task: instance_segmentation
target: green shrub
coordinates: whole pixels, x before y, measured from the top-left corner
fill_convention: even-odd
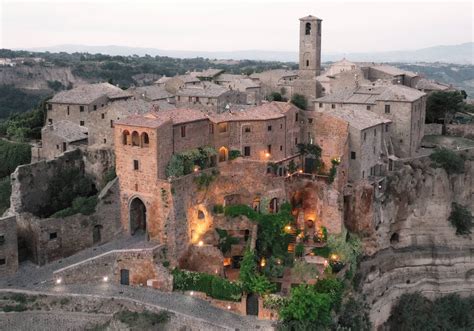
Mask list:
[[[473,219],[471,212],[465,207],[457,203],[453,203],[451,213],[448,219],[451,223],[456,229],[456,235],[461,235],[470,234],[473,223],[472,219]]]
[[[103,180],[103,186],[104,186],[111,181],[117,177],[115,168],[112,168],[108,170],[104,173]]]
[[[197,186],[198,190],[202,190],[209,187],[210,185],[215,179],[218,173],[219,172],[213,172],[209,174],[204,172],[203,172],[199,174],[193,179],[194,182]]]
[[[241,156],[241,152],[238,150],[230,150],[229,155],[229,160],[233,160]]]
[[[177,154],[173,154],[166,169],[166,176],[171,177],[178,177],[192,173],[194,171],[194,167],[197,166],[201,169],[208,168],[211,164],[211,157],[216,155],[217,153],[214,148],[205,146],[190,150]]]
[[[263,306],[268,309],[273,309],[278,310],[280,309],[286,304],[287,298],[279,295],[277,294],[268,294],[263,297]]]
[[[305,96],[300,94],[293,94],[292,98],[291,99],[291,103],[292,103],[299,108],[303,110],[306,110],[307,106],[307,100]]]
[[[170,319],[170,313],[166,311],[162,311],[158,313],[151,312],[146,310],[142,312],[134,312],[127,310],[123,310],[114,314],[114,318],[134,329],[139,330],[144,330],[155,329],[159,325],[167,323]]]
[[[3,177],[5,178],[0,178],[0,215],[2,215],[10,206],[11,187],[10,178],[8,177]]]
[[[224,255],[231,250],[232,245],[238,244],[239,243],[239,239],[235,237],[230,236],[227,231],[222,229],[216,228],[216,232],[218,233],[219,237],[218,247]]]
[[[273,92],[266,98],[270,101],[282,101],[282,95],[278,92]]]
[[[344,283],[340,280],[336,278],[325,278],[318,281],[314,286],[315,291],[319,293],[325,293],[329,295],[331,299],[332,304],[332,308],[338,311],[341,304],[344,291]]]
[[[338,320],[338,327],[342,329],[352,330],[367,331],[371,331],[371,325],[368,314],[365,308],[361,303],[357,301],[353,298],[350,298],[343,306],[340,314]]]
[[[312,250],[312,251],[315,255],[323,257],[328,258],[331,252],[331,249],[327,246],[323,247],[314,247]]]
[[[206,293],[209,296],[218,299],[232,301],[239,301],[241,296],[242,291],[241,287],[238,283],[234,283],[220,277],[204,273],[194,272],[184,270],[174,269],[172,273],[173,275],[173,289],[183,291],[197,291]]]
[[[216,214],[222,214],[224,213],[224,209],[223,205],[219,204],[217,204],[213,206],[213,212]]]
[[[304,245],[302,243],[298,243],[295,247],[295,256],[298,257],[302,257],[304,253]]]
[[[94,213],[98,201],[96,195],[89,197],[78,197],[73,200],[71,207],[61,210],[50,216],[56,218],[66,217],[71,216],[77,214],[90,215]]]
[[[266,264],[262,271],[267,277],[272,278],[279,278],[283,276],[284,270],[284,266],[280,258],[280,263],[277,262],[277,258],[276,258],[272,256],[266,260]]]
[[[8,176],[15,171],[18,165],[27,164],[31,162],[31,147],[29,144],[19,143],[15,143],[3,140],[0,139],[0,178]]]
[[[436,167],[440,167],[444,169],[448,174],[463,173],[464,171],[464,161],[462,157],[456,153],[449,149],[445,148],[439,148],[430,155],[430,159],[433,161],[432,166]]]
[[[284,306],[280,309],[279,314],[280,318],[285,322],[294,321],[308,321],[323,327],[329,326],[332,320],[331,317],[331,299],[328,294],[315,292],[313,286],[301,285],[294,288],[292,288],[290,297]]]
[[[250,219],[251,220],[256,220],[258,217],[258,213],[255,211],[250,207],[246,205],[231,205],[225,207],[224,212],[225,216],[233,217],[237,217],[243,215]]]
[[[28,309],[24,304],[20,303],[21,304],[13,305],[7,305],[3,306],[3,311],[6,312],[22,312],[27,310]]]

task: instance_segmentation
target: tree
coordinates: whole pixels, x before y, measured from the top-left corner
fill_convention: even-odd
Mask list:
[[[465,207],[456,203],[452,203],[452,210],[450,215],[448,219],[456,229],[456,235],[461,235],[470,234],[473,223],[472,219],[473,219],[471,212]]]
[[[282,101],[282,95],[278,92],[272,92],[268,97],[269,101]]]
[[[306,97],[300,94],[294,94],[291,99],[291,103],[292,103],[296,106],[301,109],[306,110],[307,106],[308,106]]]
[[[460,91],[451,91],[447,92],[443,91],[437,91],[429,95],[427,99],[426,112],[426,123],[435,123],[438,121],[443,120],[443,124],[447,124],[451,121],[455,114],[463,109],[463,102],[464,98]]]
[[[437,168],[441,167],[449,174],[464,173],[464,162],[463,158],[453,151],[449,149],[445,148],[439,148],[433,152],[430,156],[430,158],[433,162],[432,166]]]
[[[280,318],[284,321],[308,321],[324,326],[328,326],[331,322],[331,299],[328,294],[316,292],[312,286],[305,285],[301,285],[292,289],[290,297],[286,305],[281,308],[279,312]]]

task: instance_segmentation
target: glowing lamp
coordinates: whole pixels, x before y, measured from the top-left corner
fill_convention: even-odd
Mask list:
[[[229,306],[228,304],[227,309],[230,310],[231,308],[230,304]]]
[[[56,278],[56,284],[58,284],[58,285],[62,283],[62,278],[58,278],[57,280]]]
[[[303,170],[301,169],[298,170],[299,173],[303,173]]]
[[[260,264],[261,267],[265,267],[266,263],[266,262],[265,258],[262,258]]]
[[[199,171],[199,167],[197,166],[194,167],[194,172],[198,172]]]
[[[108,276],[104,276],[103,279],[104,282],[108,282],[109,279]]]
[[[191,290],[190,295],[193,296],[194,294],[193,290],[192,292]]]
[[[204,244],[202,240],[198,242],[198,246],[203,246]]]
[[[265,157],[267,157],[267,158],[271,156],[271,154],[267,152],[265,153]]]

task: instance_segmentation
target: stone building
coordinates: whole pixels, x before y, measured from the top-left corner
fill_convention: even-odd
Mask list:
[[[280,69],[276,69],[274,70],[270,70],[259,73],[254,73],[249,76],[254,81],[259,83],[261,87],[261,92],[265,98],[273,92],[278,92],[283,96],[287,98],[291,98],[293,94],[293,87],[294,81],[298,80],[298,71],[294,70]]]
[[[67,151],[81,147],[87,146],[88,142],[88,129],[85,127],[66,120],[59,120],[42,128],[42,143],[40,151],[41,158],[52,159]]]
[[[19,262],[18,257],[17,231],[16,218],[15,216],[7,216],[0,219],[0,277],[9,275],[13,274],[18,270],[18,266]]]
[[[316,141],[327,152],[333,150],[337,151],[340,147],[337,149],[327,148],[328,143],[324,141],[333,139],[332,143],[341,147],[348,138],[348,155],[341,155],[349,160],[349,169],[348,180],[351,182],[384,176],[387,172],[390,152],[390,127],[391,121],[367,110],[335,109],[330,111],[320,112],[319,123],[326,117],[328,123],[332,123],[331,117],[335,118],[347,123],[349,129],[347,138],[343,136],[337,137],[335,134],[323,129],[316,132]],[[342,157],[336,154],[332,157]]]
[[[207,81],[202,83],[198,86],[186,87],[181,87],[176,90],[176,106],[179,108],[188,107],[200,109],[212,112],[223,112],[229,104],[247,104],[247,96],[237,90],[231,90],[216,84]]]
[[[132,98],[132,94],[108,83],[100,83],[96,84],[89,84],[79,86],[70,90],[60,92],[47,102],[46,124],[53,124],[58,121],[65,120],[72,122],[79,125],[88,127],[90,119],[90,115],[104,107],[109,103],[119,100],[124,100]]]
[[[246,104],[253,105],[258,105],[261,103],[262,99],[261,87],[259,82],[252,79],[248,76],[243,75],[225,74],[219,74],[214,80],[216,84],[223,86],[229,89],[236,90],[246,94]]]
[[[401,85],[397,85],[375,86],[369,85],[350,90],[344,90],[316,99],[315,110],[325,110],[329,111],[337,109],[364,110],[373,112],[383,117],[392,121],[392,126],[390,132],[391,140],[394,150],[394,155],[400,158],[403,158],[415,156],[420,147],[421,141],[424,135],[424,129],[426,106],[426,94],[414,89]]]
[[[174,77],[163,77],[159,79],[156,83],[159,87],[165,88],[169,93],[175,94],[178,89],[182,88],[186,88],[195,86],[199,86],[201,83],[200,79],[196,77],[189,74],[184,75],[178,75]]]
[[[387,82],[391,84],[395,84],[404,85],[408,87],[415,87],[417,82],[421,77],[417,74],[413,72],[405,70],[400,69],[396,67],[384,64],[361,64],[361,68],[364,73],[365,78],[373,82]]]
[[[140,98],[146,101],[153,102],[167,102],[173,105],[174,101],[174,95],[170,93],[163,87],[156,85],[152,85],[148,86],[134,87],[127,90],[134,94],[135,98]]]

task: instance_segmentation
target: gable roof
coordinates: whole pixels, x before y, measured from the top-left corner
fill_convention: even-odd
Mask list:
[[[70,121],[62,120],[50,125],[45,126],[42,130],[44,132],[50,132],[57,136],[62,138],[67,142],[74,142],[84,140],[88,138],[88,130],[86,127],[78,125]]]
[[[195,109],[182,108],[180,109],[172,109],[153,111],[143,114],[135,114],[128,117],[122,120],[117,121],[116,124],[122,125],[142,127],[157,128],[166,123],[170,122],[174,125],[209,119],[208,116],[199,110]]]
[[[101,97],[105,96],[109,99],[117,99],[133,97],[131,93],[123,90],[120,88],[108,83],[98,83],[96,84],[91,84],[81,85],[70,90],[60,92],[55,95],[49,102],[53,103],[76,104],[89,104]]]
[[[133,89],[129,90],[135,92],[140,95],[140,96],[152,101],[165,99],[173,97],[173,95],[167,91],[162,87],[155,85],[150,85],[152,86],[147,86],[137,87]]]
[[[259,106],[243,107],[239,108],[238,104],[230,111],[217,114],[213,114],[209,115],[210,119],[214,122],[218,123],[220,122],[237,121],[259,121],[276,119],[284,117],[286,112],[292,109],[298,110],[298,108],[291,104],[284,102],[269,102],[271,103],[266,103]]]
[[[209,97],[213,98],[218,97],[223,94],[229,91],[229,90],[219,85],[209,82],[201,82],[200,86],[192,87],[186,87],[184,86],[177,90],[175,95],[179,96],[204,97]]]
[[[387,123],[392,123],[389,119],[384,118],[377,114],[370,111],[363,110],[341,109],[333,109],[329,110],[320,112],[328,116],[332,116],[343,120],[349,124],[349,126],[353,127],[359,130],[363,130],[374,126]]]

